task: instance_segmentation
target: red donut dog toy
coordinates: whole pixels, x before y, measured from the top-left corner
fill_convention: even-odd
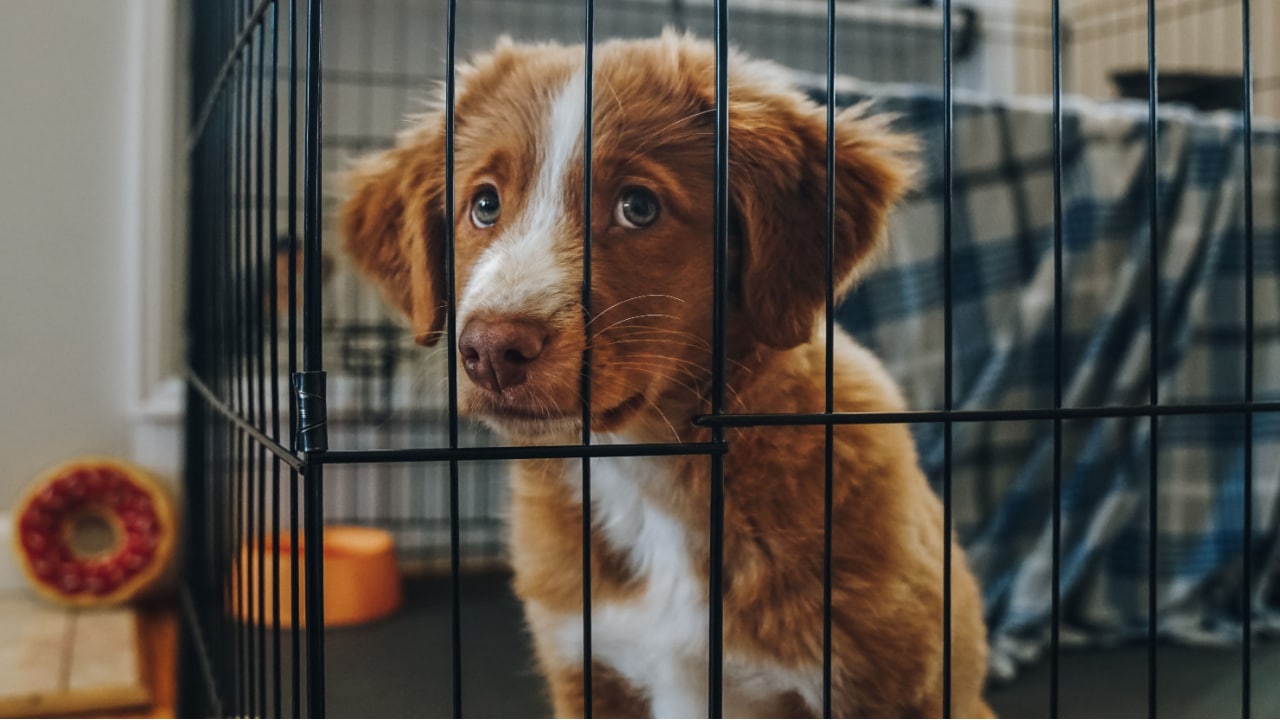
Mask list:
[[[105,458],[81,458],[49,470],[38,479],[15,513],[14,542],[25,574],[38,592],[59,603],[75,606],[104,605],[128,601],[151,588],[171,561],[174,545],[173,511],[168,495],[148,473],[123,461]]]

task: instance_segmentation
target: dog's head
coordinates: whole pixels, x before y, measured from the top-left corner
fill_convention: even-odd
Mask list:
[[[584,320],[582,298],[584,218],[584,80],[582,47],[502,43],[460,73],[456,103],[453,224],[462,409],[515,436],[532,436],[579,427],[582,353],[590,345],[593,430],[616,430],[646,421],[671,430],[704,408],[710,361],[713,273],[715,59],[712,45],[670,32],[655,40],[608,42],[597,47],[594,70],[591,211],[591,320]],[[729,139],[731,226],[730,357],[747,358],[767,348],[787,349],[808,341],[826,299],[826,112],[791,87],[778,67],[734,56],[730,64]],[[445,329],[445,126],[443,113],[427,115],[390,150],[360,162],[351,173],[351,194],[341,217],[346,247],[358,265],[410,319],[417,341],[432,345]],[[835,130],[836,188],[835,278],[841,293],[882,236],[886,213],[907,187],[912,141],[889,131],[884,121],[853,110],[839,114]]]

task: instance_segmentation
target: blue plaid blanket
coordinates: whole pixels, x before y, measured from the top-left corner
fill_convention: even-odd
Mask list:
[[[1157,528],[1153,537],[1148,526],[1151,426],[1147,417],[1064,421],[1062,429],[1062,637],[1065,642],[1115,642],[1147,636],[1148,543],[1157,543],[1158,630],[1165,638],[1202,642],[1239,641],[1243,572],[1253,576],[1255,627],[1276,629],[1280,611],[1270,585],[1277,568],[1277,503],[1280,498],[1280,414],[1258,414],[1254,423],[1254,563],[1246,571],[1243,561],[1243,418],[1237,415],[1162,416],[1157,428]],[[1237,401],[1244,399],[1244,281],[1250,271],[1255,281],[1255,398],[1276,400],[1280,391],[1280,127],[1254,124],[1254,261],[1245,266],[1243,134],[1240,115],[1162,108],[1158,126],[1158,386],[1161,405]],[[1051,105],[1047,99],[996,100],[957,93],[954,106],[953,255],[953,406],[958,409],[1052,408],[1055,372]],[[1062,203],[1064,264],[1062,361],[1063,401],[1066,407],[1146,405],[1150,372],[1150,251],[1147,105],[1129,102],[1098,103],[1070,97],[1064,102]],[[983,587],[995,678],[1008,678],[1048,645],[1050,620],[1053,429],[1052,421],[954,423],[952,493],[955,524]],[[936,91],[848,83],[836,97],[840,106],[874,96],[877,110],[900,114],[899,126],[923,139],[927,166],[916,195],[894,217],[887,252],[839,310],[838,321],[881,357],[903,386],[913,409],[943,408],[943,104]],[[924,467],[938,488],[943,476],[943,425],[914,427]]]

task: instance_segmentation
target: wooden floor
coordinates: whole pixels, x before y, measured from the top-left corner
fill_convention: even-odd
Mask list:
[[[22,591],[0,594],[0,717],[60,716],[65,717],[171,717],[175,710],[176,621],[172,611],[160,604],[139,609],[125,607],[96,610],[67,610]]]

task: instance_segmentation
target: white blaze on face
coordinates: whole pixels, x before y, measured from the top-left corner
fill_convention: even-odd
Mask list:
[[[584,103],[584,76],[580,70],[572,76],[553,100],[542,137],[538,139],[535,169],[527,203],[519,217],[498,221],[504,228],[499,238],[482,253],[460,298],[458,327],[462,328],[467,320],[478,313],[498,315],[509,314],[546,318],[578,298],[580,291],[571,275],[576,256],[556,240],[566,232],[571,232],[569,208],[564,206],[567,173],[581,156]]]

